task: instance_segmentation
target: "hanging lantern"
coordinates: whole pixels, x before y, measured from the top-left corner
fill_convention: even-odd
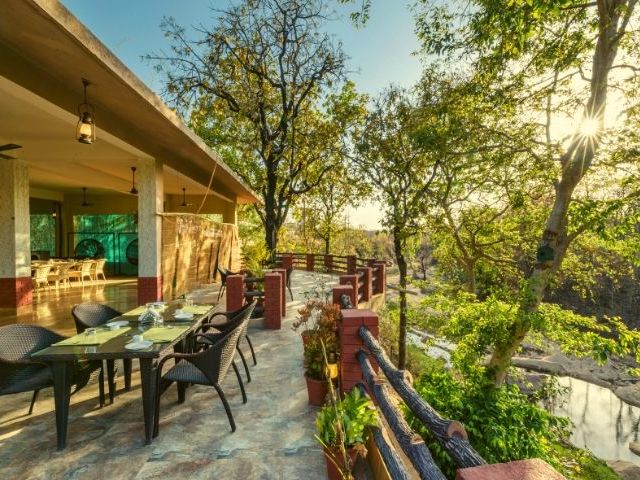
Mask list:
[[[328,378],[332,379],[332,380],[337,378],[339,373],[338,362],[336,353],[330,352],[327,356],[326,373]]]
[[[87,87],[91,84],[87,79],[82,79],[84,90],[84,102],[78,106],[78,110],[79,118],[76,130],[76,137],[79,142],[85,144],[92,144],[95,140],[95,131],[94,114],[95,108],[87,100]]]

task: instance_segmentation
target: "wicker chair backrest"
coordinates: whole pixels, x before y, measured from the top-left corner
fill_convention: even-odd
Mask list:
[[[81,273],[84,275],[89,275],[91,274],[92,266],[94,262],[90,260],[86,260],[81,263]]]
[[[106,259],[99,259],[95,262],[94,266],[95,272],[98,273],[103,274],[104,272],[104,268],[106,263]]]
[[[48,347],[52,344],[64,339],[64,337],[46,328],[35,325],[14,324],[0,327],[0,389],[4,389],[11,385],[18,384],[28,379],[37,371],[47,367],[42,364],[30,360],[31,354]]]
[[[82,303],[74,306],[71,312],[75,322],[77,332],[82,333],[87,328],[100,326],[113,319],[122,315],[120,312],[107,305],[94,303]]]
[[[37,283],[46,283],[48,280],[48,276],[51,270],[51,265],[44,265],[36,268],[35,275],[34,277]]]
[[[210,347],[199,353],[195,354],[189,358],[187,360],[199,369],[206,376],[208,380],[214,384],[219,384],[226,374],[232,363],[235,353],[238,341],[242,332],[243,325],[239,325],[239,328],[232,329],[228,331],[222,336]]]

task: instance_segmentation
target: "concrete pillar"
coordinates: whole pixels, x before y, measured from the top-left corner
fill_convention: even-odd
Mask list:
[[[281,272],[265,273],[265,280],[264,315],[264,326],[268,329],[280,329],[282,322],[282,310],[283,288]]]
[[[243,275],[229,275],[226,279],[226,311],[235,311],[240,309],[244,304],[245,283]]]
[[[340,369],[341,389],[342,393],[350,391],[358,382],[362,381],[362,372],[360,366],[356,357],[356,353],[361,349],[366,349],[358,331],[361,326],[365,325],[376,339],[379,335],[378,316],[370,310],[347,309],[342,311],[342,320],[339,324],[340,352]],[[373,369],[377,372],[379,367],[373,358],[370,358]]]
[[[373,287],[373,294],[384,294],[386,291],[386,263],[382,261],[378,261],[373,265],[377,270],[376,277],[376,281]]]
[[[363,284],[362,293],[362,301],[367,302],[371,299],[372,291],[372,271],[371,267],[362,267],[358,268],[358,272],[362,273]]]
[[[509,480],[516,479],[563,480],[566,478],[544,461],[540,459],[528,459],[505,463],[484,465],[457,470],[456,480]]]
[[[347,273],[350,274],[355,274],[357,270],[357,259],[356,255],[349,255],[347,258]]]
[[[329,273],[333,271],[333,256],[330,254],[325,254],[324,257],[324,265],[327,270]]]
[[[282,268],[286,270],[294,268],[293,267],[293,260],[294,262],[293,254],[287,253],[282,255]]]
[[[283,317],[286,317],[286,313],[287,306],[286,295],[287,273],[285,269],[273,269],[272,272],[280,274],[281,278],[281,312]]]
[[[350,297],[353,308],[357,308],[356,296],[353,287],[349,284],[340,285],[333,287],[332,292],[333,292],[332,303],[337,305],[341,305],[340,301],[341,297],[345,294]]]
[[[314,268],[315,258],[314,254],[308,253],[306,255],[306,270],[309,271],[314,271]]]
[[[29,192],[29,179],[27,163],[21,159],[1,159],[0,164],[0,228],[0,309],[7,309],[17,313],[21,313],[28,309],[32,302],[31,257],[30,233]]]
[[[138,275],[138,300],[139,304],[160,300],[162,296],[162,279],[161,236],[162,220],[158,213],[162,213],[164,196],[162,161],[145,159],[139,161],[139,173],[137,177],[139,194],[138,199],[138,236],[139,252]]]

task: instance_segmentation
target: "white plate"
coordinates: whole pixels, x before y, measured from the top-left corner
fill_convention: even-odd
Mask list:
[[[191,320],[194,318],[194,314],[192,313],[183,313],[179,314],[174,314],[174,319],[179,320]]]
[[[106,327],[110,328],[111,329],[117,329],[121,327],[128,326],[129,322],[124,320],[120,320],[118,321],[114,321],[106,323]]]
[[[135,343],[132,342],[125,345],[125,349],[130,350],[142,350],[148,348],[153,345],[153,342],[149,340],[143,340],[143,341]]]

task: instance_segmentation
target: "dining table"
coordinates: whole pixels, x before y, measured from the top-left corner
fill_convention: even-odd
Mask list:
[[[182,305],[179,301],[161,306],[160,304],[153,306],[162,318],[162,323],[148,324],[140,321],[142,315],[146,313],[149,307],[141,306],[109,321],[108,323],[118,322],[122,325],[118,328],[100,327],[89,335],[85,332],[61,341],[31,355],[32,359],[48,364],[51,369],[54,387],[55,409],[58,451],[64,449],[66,445],[71,388],[71,373],[75,363],[81,361],[98,361],[122,359],[139,359],[145,438],[146,445],[151,444],[155,414],[156,370],[159,360],[170,352],[186,352],[189,339],[202,323],[211,317],[216,310],[216,305]],[[142,335],[142,339],[154,341],[149,347],[135,351],[125,347],[132,342],[134,335]],[[192,318],[188,320],[174,318],[179,306],[185,312],[194,314]]]

